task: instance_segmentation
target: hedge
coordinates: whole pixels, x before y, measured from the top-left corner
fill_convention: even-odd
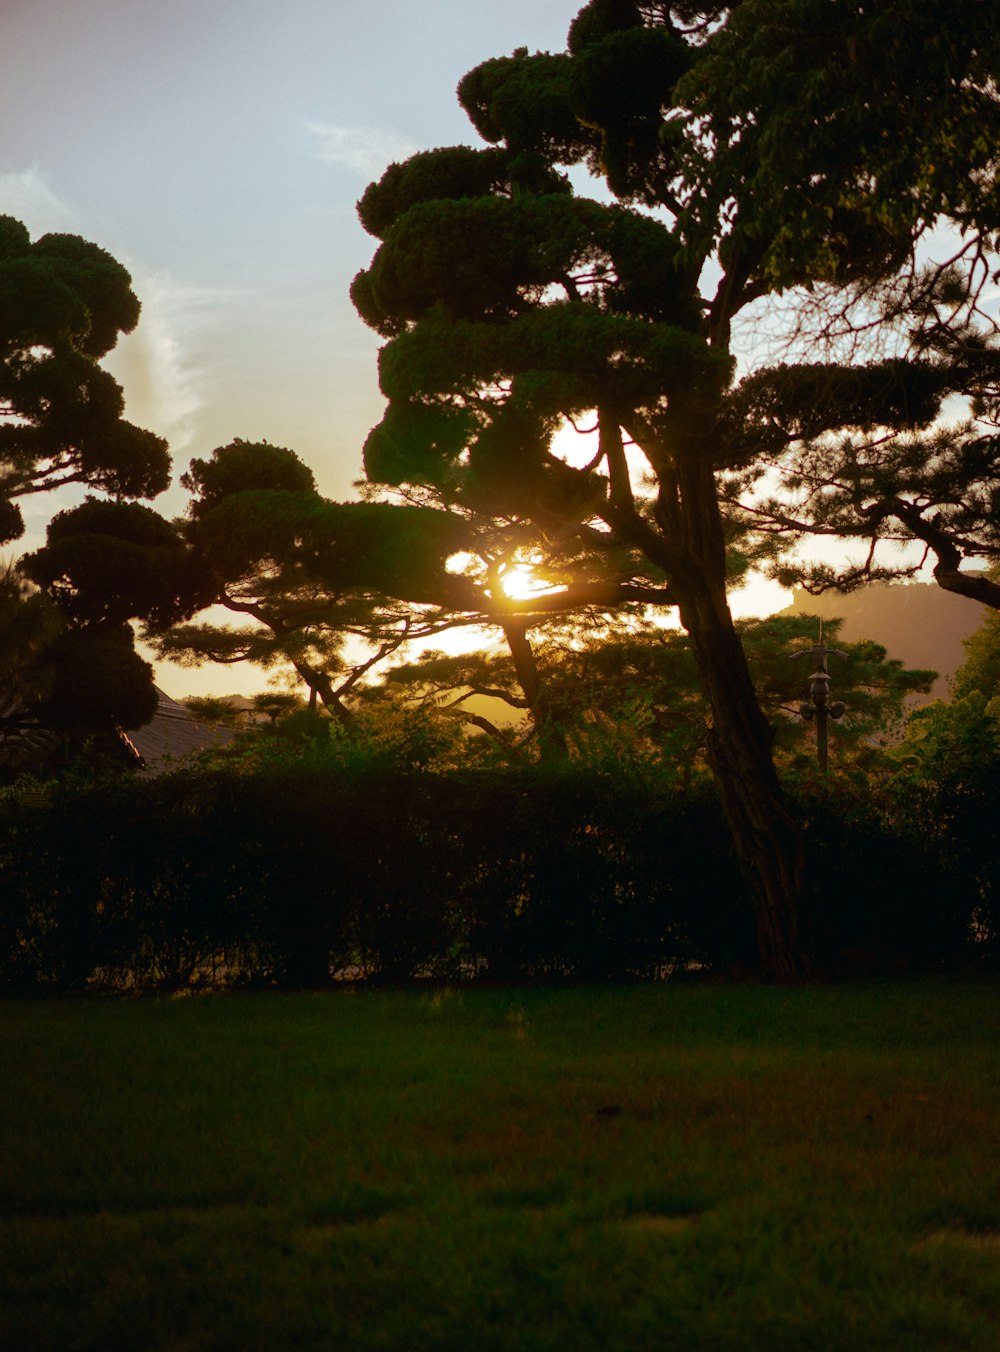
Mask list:
[[[182,989],[201,984],[318,987],[336,980],[488,979],[505,981],[658,979],[677,973],[730,974],[754,970],[754,920],[714,794],[704,785],[686,793],[577,766],[436,773],[291,761],[248,772],[246,767],[191,768],[148,780],[130,778],[9,795],[0,805],[0,987],[7,990]],[[821,971],[831,973],[925,968],[965,961],[983,951],[982,889],[970,874],[956,878],[932,832],[911,830],[904,813],[874,812],[870,798],[813,795],[794,804],[806,829],[809,865],[802,924]]]

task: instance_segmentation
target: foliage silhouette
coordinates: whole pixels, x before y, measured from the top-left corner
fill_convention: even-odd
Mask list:
[[[170,463],[165,440],[126,421],[122,389],[98,363],[114,348],[119,335],[132,332],[141,312],[126,269],[101,248],[71,234],[49,234],[32,243],[25,227],[8,215],[0,218],[0,516],[0,543],[20,538],[25,527],[16,499],[69,484],[84,484],[115,496],[152,497],[168,486]]]
[[[920,238],[943,215],[974,224],[988,217],[994,194],[989,128],[997,124],[993,51],[970,20],[955,27],[925,0],[899,7],[926,42],[886,44],[883,17],[844,3],[831,10],[837,40],[831,45],[811,3],[652,6],[595,0],[576,16],[564,54],[516,52],[484,63],[461,81],[458,98],[489,149],[428,151],[390,169],[360,200],[360,220],[381,243],[351,292],[362,318],[386,339],[378,369],[390,409],[365,446],[368,475],[395,483],[432,484],[461,501],[532,522],[550,535],[633,549],[663,573],[691,639],[711,720],[707,749],[757,921],[760,970],[771,979],[796,980],[810,969],[798,931],[805,848],[775,775],[768,730],[726,602],[727,545],[747,522],[733,505],[738,485],[788,446],[865,427],[899,435],[929,424],[954,380],[934,363],[860,362],[850,352],[819,372],[811,364],[766,372],[733,387],[733,323],[742,312],[796,286],[834,296],[845,288],[893,284]],[[598,447],[587,467],[571,466],[552,445],[559,426],[597,410]],[[580,164],[603,180],[618,204],[576,197],[565,172]],[[902,106],[924,110],[899,150],[884,147]],[[655,497],[644,492],[625,452],[629,440],[655,483]],[[877,81],[862,77],[877,49],[882,63]],[[982,167],[982,192],[970,191],[970,166]],[[897,88],[907,82],[917,92],[901,106]]]
[[[679,793],[675,782],[585,763],[433,770],[421,737],[359,741],[336,733],[323,744],[262,737],[228,746],[199,765],[151,779],[21,784],[0,794],[0,987],[6,990],[189,989],[193,986],[326,987],[333,981],[624,980],[747,975],[756,963],[755,917],[734,859],[719,802],[705,781]],[[985,796],[954,796],[948,829],[932,829],[935,788],[902,774],[878,793],[841,775],[823,781],[804,776],[792,795],[808,844],[802,914],[820,973],[836,976],[906,970],[939,971],[996,955],[995,901],[968,834],[984,822]]]

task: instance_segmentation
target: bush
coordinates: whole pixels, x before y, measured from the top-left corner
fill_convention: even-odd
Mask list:
[[[683,965],[728,965],[744,953],[749,907],[729,849],[717,803],[708,796],[685,796],[590,774],[574,766],[555,771],[536,766],[529,772],[484,778],[469,786],[464,800],[473,852],[466,871],[467,911],[473,918],[469,941],[475,963],[495,978],[507,980],[550,975],[596,980],[662,976]],[[704,921],[702,903],[711,896],[711,919]]]
[[[181,988],[200,982],[318,987],[340,977],[400,982],[414,977],[607,980],[657,978],[683,969],[719,974],[753,971],[756,953],[753,912],[735,865],[718,801],[705,785],[680,793],[673,782],[618,774],[580,764],[430,773],[380,758],[286,752],[186,768],[153,780],[123,779],[7,793],[0,802],[0,985],[8,989]],[[938,967],[984,953],[992,896],[971,841],[992,819],[993,790],[952,797],[948,827],[930,828],[935,796],[896,784],[874,792],[831,781],[797,788],[793,804],[806,829],[808,866],[802,930],[822,972],[835,974]]]
[[[950,873],[935,834],[920,830],[917,817],[877,791],[860,793],[835,784],[808,795],[798,795],[793,806],[805,830],[807,869],[802,921],[804,939],[821,973],[833,976],[934,970],[969,957],[969,922],[973,904],[968,891]]]

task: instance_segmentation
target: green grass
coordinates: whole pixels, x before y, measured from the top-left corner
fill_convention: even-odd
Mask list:
[[[933,1351],[1000,1347],[1000,988],[946,981],[799,990],[697,986],[616,989],[422,991],[124,1001],[0,1002],[0,1345],[6,1352],[91,1350],[440,1349],[612,1352],[676,1349]]]

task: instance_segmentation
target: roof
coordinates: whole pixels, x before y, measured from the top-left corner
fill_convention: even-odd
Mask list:
[[[237,730],[197,721],[185,707],[165,694],[157,688],[158,706],[150,722],[128,733],[128,738],[144,761],[143,774],[159,774],[170,768],[177,761],[198,751],[228,743],[237,735]]]

